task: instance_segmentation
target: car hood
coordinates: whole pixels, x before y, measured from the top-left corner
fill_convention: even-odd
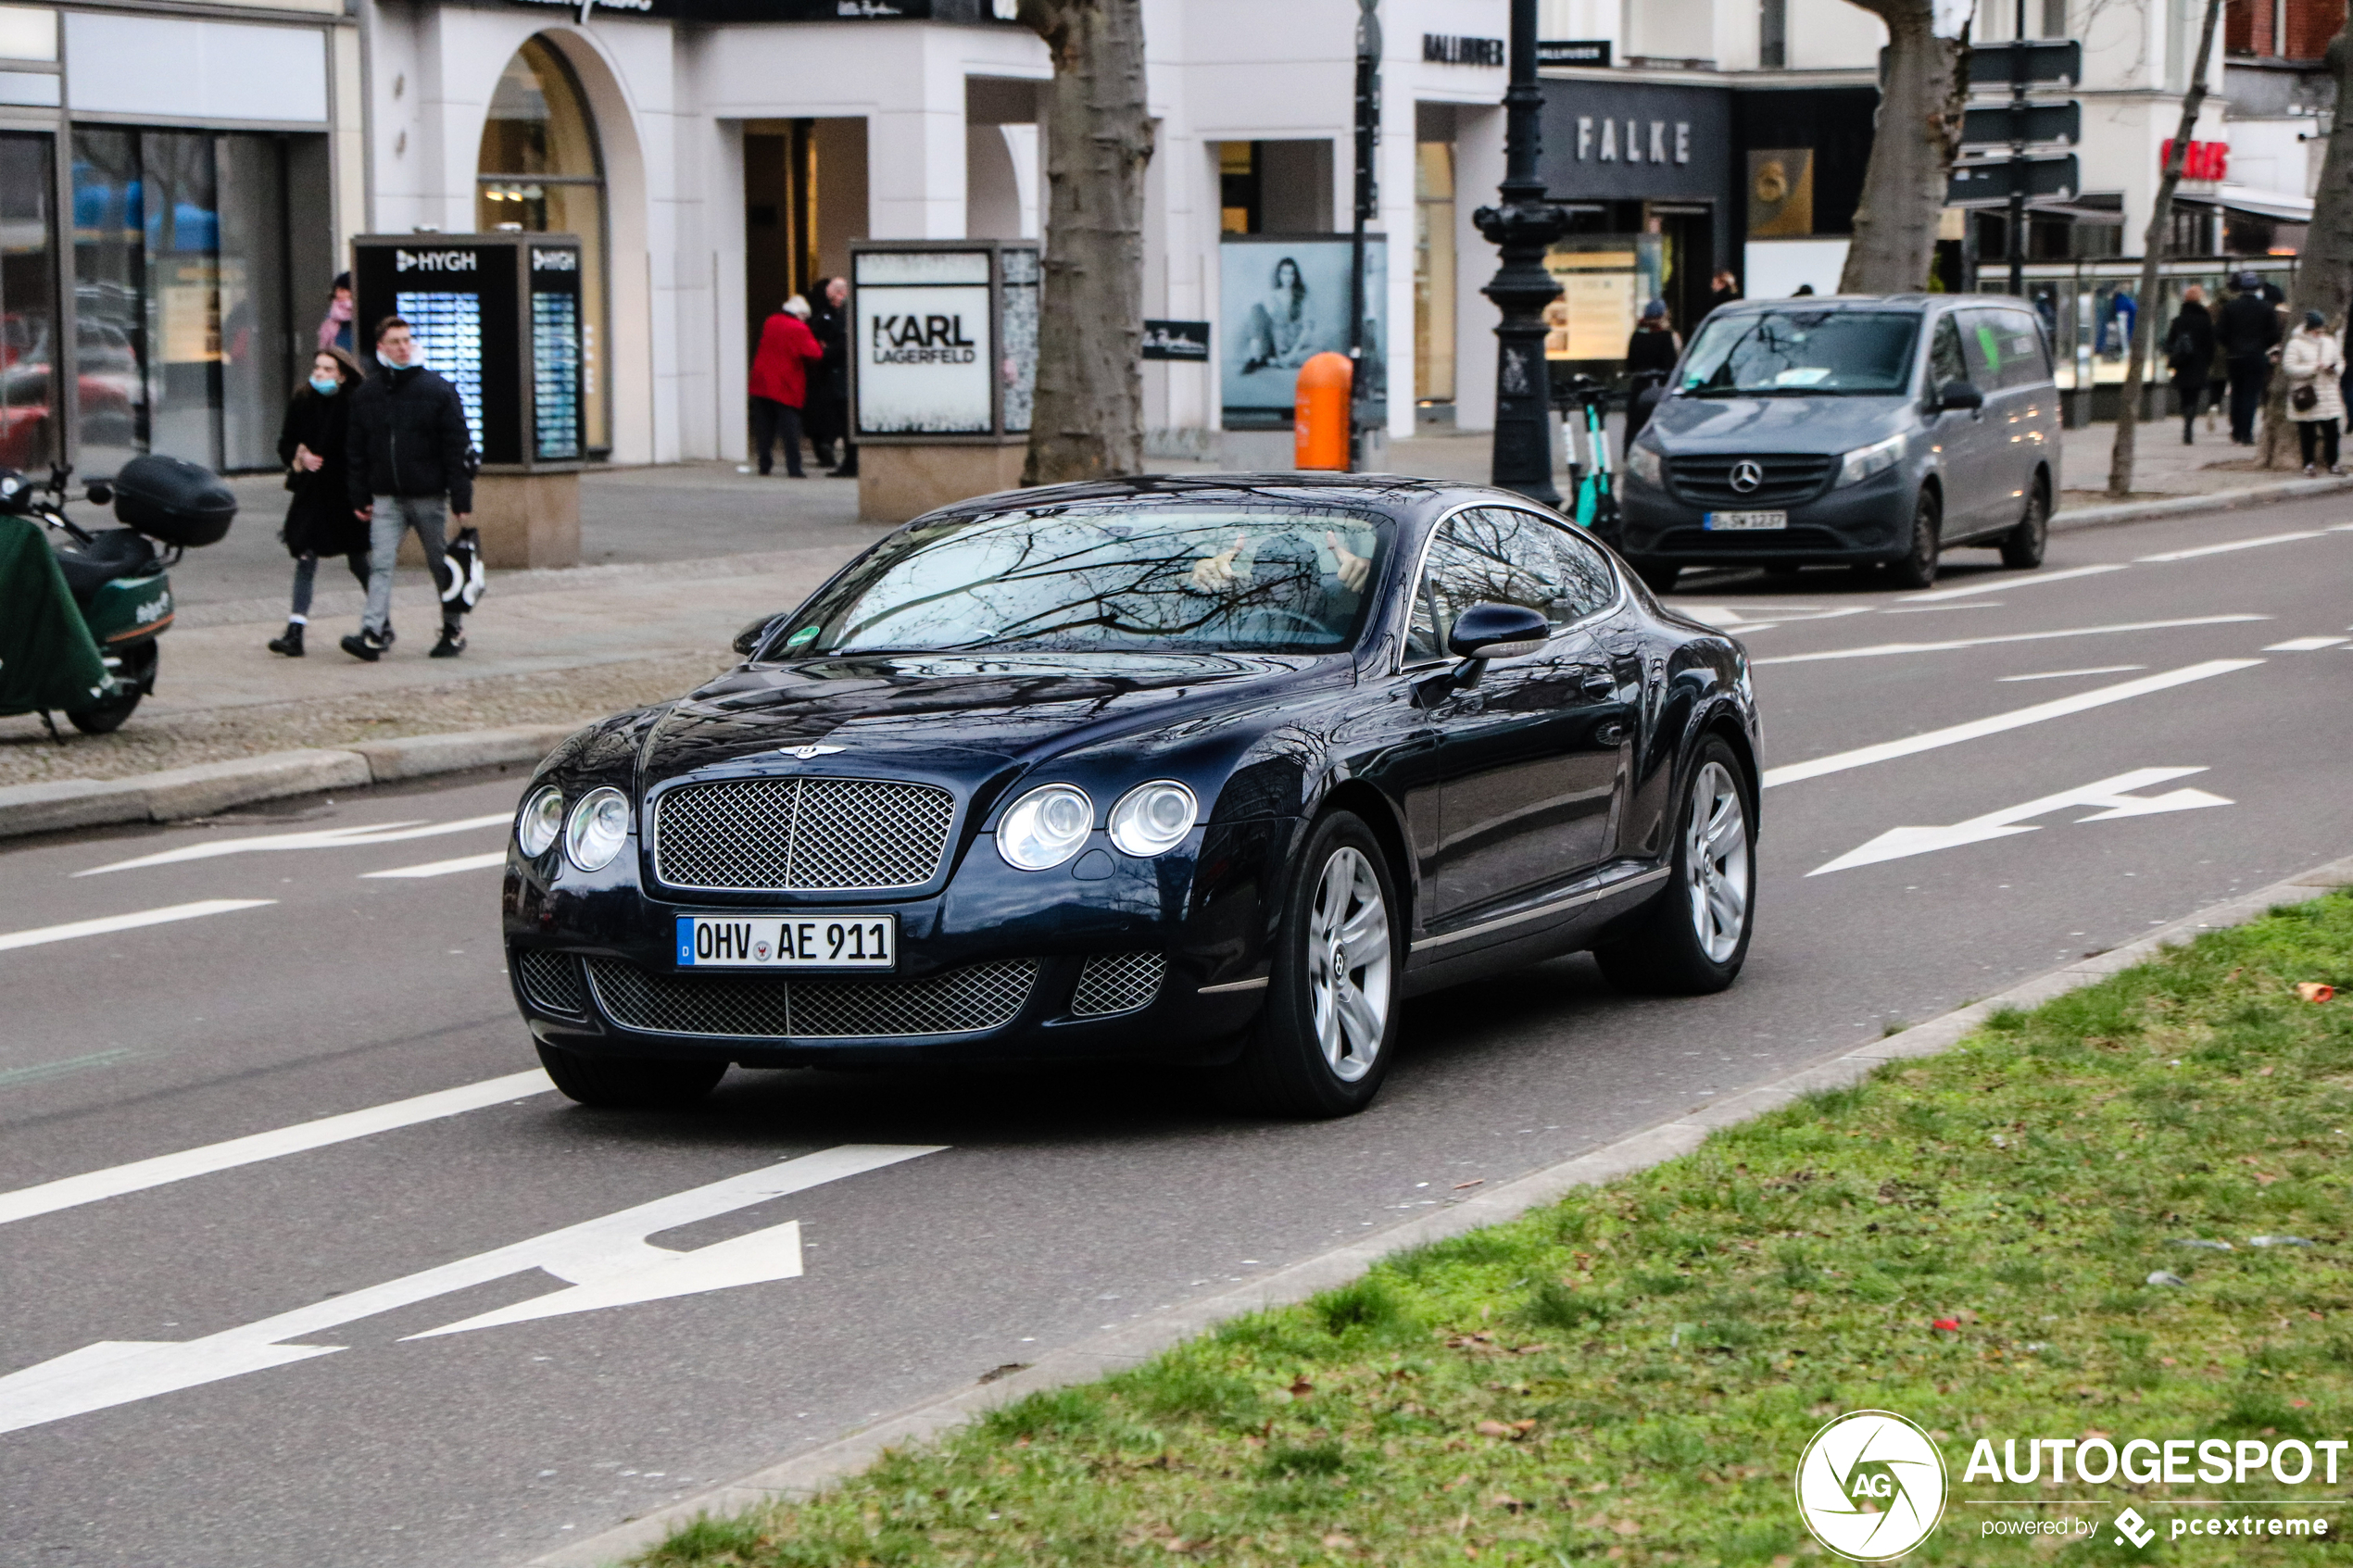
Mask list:
[[[1669,397],[1658,402],[1648,425],[1655,444],[1668,455],[1767,451],[1840,454],[1911,427],[1907,396],[1784,395],[1761,397]]]
[[[710,768],[752,764],[806,745],[841,747],[837,764],[921,764],[925,770],[990,773],[1056,752],[1277,695],[1291,685],[1349,676],[1347,658],[1267,655],[890,655],[749,666],[731,671],[676,703],[655,723],[640,752],[643,785]]]

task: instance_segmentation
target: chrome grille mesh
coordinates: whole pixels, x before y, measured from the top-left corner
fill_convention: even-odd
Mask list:
[[[766,976],[674,975],[648,972],[618,960],[587,960],[598,1001],[605,1012],[623,1026],[656,1033],[762,1039],[932,1035],[984,1031],[1003,1025],[1018,1013],[1036,981],[1039,967],[1033,960],[975,963],[921,980],[782,979]]]
[[[1149,1004],[1156,995],[1165,973],[1165,959],[1159,953],[1091,954],[1085,962],[1073,996],[1072,1013],[1081,1017],[1105,1016],[1136,1010]]]
[[[679,786],[662,795],[657,807],[656,878],[669,886],[699,889],[813,892],[919,886],[937,873],[954,814],[954,796],[941,787],[900,782],[840,778],[773,778],[722,781]]]
[[[521,949],[512,954],[512,963],[524,993],[534,1003],[549,1010],[574,1015],[585,1014],[586,1007],[577,959],[572,954],[541,949]]]

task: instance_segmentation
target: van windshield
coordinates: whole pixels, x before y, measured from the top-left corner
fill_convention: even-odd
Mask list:
[[[1910,313],[1848,310],[1773,309],[1755,313],[1719,314],[1705,323],[1683,362],[1680,391],[1686,395],[1863,395],[1902,394],[1907,388],[1919,317]]]

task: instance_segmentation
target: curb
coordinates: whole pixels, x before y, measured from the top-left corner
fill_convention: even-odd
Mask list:
[[[2338,492],[2353,486],[2353,476],[2290,480],[2199,495],[2178,495],[2159,500],[2067,508],[2053,513],[2049,526],[2051,533],[2073,532],[2208,510],[2226,510]]]
[[[543,725],[370,741],[346,749],[291,750],[101,781],[72,779],[0,788],[0,838],[122,822],[168,822],[208,815],[237,805],[285,797],[350,788],[496,765],[535,764],[577,725]]]
[[[731,1515],[768,1502],[806,1499],[865,1468],[889,1450],[929,1442],[994,1409],[1038,1392],[1090,1381],[1132,1366],[1237,1316],[1300,1301],[1353,1280],[1389,1255],[1516,1218],[1575,1189],[1633,1173],[1692,1150],[1711,1133],[1785,1105],[1806,1095],[1856,1084],[1888,1061],[1938,1054],[1954,1047],[1998,1010],[2035,1006],[2149,960],[2169,945],[2249,922],[2275,907],[2305,902],[2353,885],[2353,856],[2196,911],[2125,946],[2067,965],[1867,1046],[1831,1058],[1361,1240],[1292,1264],[1234,1290],[1218,1293],[1048,1354],[1020,1373],[912,1407],[813,1449],[531,1560],[525,1568],[603,1568],[653,1546],[701,1515]]]

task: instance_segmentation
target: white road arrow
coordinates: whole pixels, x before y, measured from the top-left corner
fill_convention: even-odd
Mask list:
[[[1807,873],[1813,875],[2035,831],[2026,820],[2073,806],[2106,808],[2075,821],[2086,822],[2233,804],[2229,799],[2189,786],[2151,797],[2133,796],[2126,792],[2207,771],[2203,766],[2140,769],[1947,826],[1905,826],[1894,828]]]
[[[0,1434],[339,1351],[346,1346],[284,1343],[510,1275],[537,1269],[572,1286],[409,1337],[420,1338],[793,1277],[802,1273],[798,1223],[789,1222],[686,1252],[652,1246],[647,1236],[940,1150],[938,1146],[849,1145],[814,1153],[192,1341],[179,1342],[100,1342],[0,1378]]]

